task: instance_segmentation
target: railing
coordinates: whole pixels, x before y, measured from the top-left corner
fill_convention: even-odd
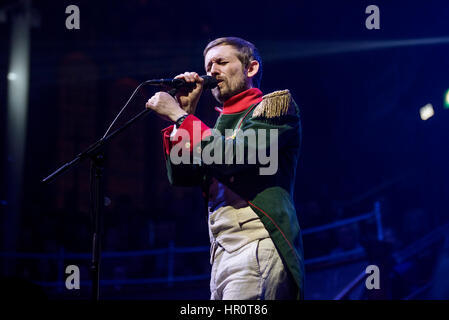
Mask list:
[[[355,288],[363,282],[367,276],[366,272],[364,271],[358,275],[342,290],[338,293],[334,299],[335,300],[343,300],[347,298],[355,289]]]
[[[449,246],[449,239],[448,235],[449,231],[449,223],[439,227],[423,237],[419,239],[400,251],[393,253],[393,257],[396,263],[401,263],[408,260],[427,249],[432,245],[444,239],[446,248]],[[358,275],[335,296],[334,300],[339,300],[346,299],[349,295],[368,275],[364,272]],[[430,282],[417,289],[404,298],[404,300],[410,300],[430,289],[433,284]]]
[[[305,235],[324,231],[342,226],[348,225],[365,220],[368,220],[375,217],[377,229],[377,234],[378,240],[383,240],[383,231],[382,227],[381,218],[380,206],[379,202],[375,202],[374,207],[374,211],[367,213],[351,218],[341,220],[331,223],[303,230],[302,234]]]
[[[335,222],[303,230],[301,235],[306,236],[315,233],[326,231],[348,225],[374,219],[376,224],[376,236],[379,241],[384,239],[381,217],[380,203],[375,201],[373,211],[354,217],[340,220]],[[318,265],[323,266],[329,266],[341,262],[353,260],[365,256],[365,251],[359,248],[357,249],[329,254],[329,255],[306,259],[305,262],[306,266]]]
[[[425,250],[434,243],[439,241],[444,238],[447,239],[449,230],[449,224],[446,224],[439,227],[431,232],[420,239],[409,245],[405,248],[400,251],[393,254],[393,257],[397,263],[400,263],[411,258],[412,257]]]
[[[117,280],[101,280],[100,285],[119,285],[142,284],[165,283],[170,286],[175,282],[190,281],[207,279],[210,275],[208,274],[185,276],[174,276],[175,254],[186,253],[207,252],[211,249],[207,246],[187,247],[175,247],[174,243],[172,240],[167,248],[149,250],[114,252],[102,252],[102,259],[150,256],[167,255],[168,259],[167,271],[167,276],[163,277]],[[0,257],[5,258],[32,259],[46,259],[57,260],[58,268],[58,277],[57,281],[49,282],[35,282],[43,287],[64,287],[64,261],[68,259],[89,260],[92,258],[91,253],[69,253],[65,252],[64,248],[61,248],[58,253],[14,253],[0,252]],[[87,286],[91,285],[90,281],[84,281],[80,283]]]
[[[114,252],[102,252],[102,259],[166,255],[168,263],[167,268],[167,275],[163,277],[156,277],[152,278],[101,280],[100,283],[103,286],[116,285],[125,285],[148,284],[164,283],[170,286],[177,282],[204,280],[209,279],[210,274],[204,274],[184,276],[174,276],[176,254],[206,252],[210,250],[209,246],[185,247],[175,247],[174,241],[170,241],[168,248],[149,250],[134,251]],[[64,248],[61,248],[58,253],[18,253],[0,252],[0,257],[4,258],[19,259],[44,259],[57,260],[58,270],[57,281],[36,281],[36,283],[44,287],[55,287],[59,290],[63,289],[65,284],[64,279],[65,274],[64,261],[71,259],[76,259],[87,260],[91,259],[91,253],[71,253],[65,252]],[[356,217],[341,220],[317,227],[302,230],[302,235],[308,235],[328,230],[374,218],[376,222],[377,232],[377,238],[382,241],[383,235],[381,219],[380,205],[376,201],[373,211]],[[320,264],[327,264],[347,259],[356,256],[360,256],[365,253],[358,249],[305,260],[305,265]],[[80,285],[91,286],[91,281],[82,281]]]

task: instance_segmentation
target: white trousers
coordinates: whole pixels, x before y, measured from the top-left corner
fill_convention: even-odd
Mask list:
[[[222,246],[217,245],[213,253],[213,261],[210,285],[211,293],[211,300],[265,300],[290,299],[294,300],[296,297],[296,288],[292,277],[285,267],[270,237],[267,238],[255,240],[232,252],[227,252]]]

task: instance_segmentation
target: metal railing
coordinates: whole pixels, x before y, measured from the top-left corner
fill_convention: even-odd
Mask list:
[[[182,247],[176,247],[174,241],[170,241],[168,247],[159,249],[134,251],[110,252],[102,252],[102,259],[153,256],[167,255],[167,275],[162,277],[127,279],[100,280],[101,286],[118,285],[125,285],[148,284],[164,283],[170,286],[177,282],[204,280],[209,278],[211,274],[203,274],[183,276],[175,276],[175,255],[182,253],[188,253],[209,252],[210,246]],[[57,261],[58,270],[57,281],[35,281],[35,283],[45,287],[49,287],[64,288],[65,283],[64,281],[65,271],[64,264],[66,260],[73,259],[88,260],[92,258],[91,253],[73,253],[67,252],[61,247],[58,253],[20,253],[0,252],[0,257],[14,259],[48,259]],[[368,220],[375,218],[377,229],[377,238],[382,241],[383,235],[381,219],[380,204],[376,201],[373,211],[359,216],[341,220],[317,227],[302,230],[302,235],[308,235],[333,229],[343,226]],[[305,260],[305,266],[318,263],[329,263],[344,260],[355,256],[359,256],[365,254],[360,249],[352,250]],[[87,286],[91,285],[91,281],[82,281],[81,284]]]
[[[383,240],[383,232],[381,220],[380,204],[379,202],[375,202],[373,211],[355,217],[344,219],[331,223],[303,230],[302,234],[305,235],[325,231],[331,229],[337,228],[343,226],[348,225],[365,220],[368,220],[372,218],[376,219],[377,234],[378,240]]]
[[[445,246],[449,243],[448,236],[449,228],[449,224],[446,224],[439,227],[428,234],[417,240],[403,249],[392,254],[396,263],[401,263],[412,258],[422,252],[426,250],[431,246],[440,241],[445,240]],[[346,286],[337,294],[334,300],[339,300],[346,299],[353,290],[368,276],[365,272],[363,272],[358,275]],[[430,289],[433,283],[429,282],[412,292],[403,299],[406,300],[410,300],[416,297]]]
[[[185,247],[175,247],[174,241],[170,241],[168,247],[159,249],[134,251],[110,252],[102,252],[102,259],[134,257],[154,256],[167,255],[167,276],[161,277],[133,279],[113,280],[101,280],[100,285],[117,285],[142,284],[165,283],[170,286],[175,282],[190,281],[207,279],[210,275],[206,274],[183,276],[174,276],[175,254],[186,253],[208,252],[210,250],[209,246]],[[66,252],[62,246],[58,253],[16,253],[0,252],[0,257],[5,258],[28,259],[42,259],[57,260],[58,272],[57,281],[36,281],[36,284],[46,287],[64,287],[64,261],[69,259],[86,260],[90,260],[92,257],[91,253],[72,253]],[[84,281],[80,283],[87,286],[91,285],[90,281]]]

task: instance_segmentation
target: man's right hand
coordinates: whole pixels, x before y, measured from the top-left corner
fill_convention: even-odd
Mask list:
[[[195,88],[190,90],[181,90],[175,95],[182,109],[189,114],[194,114],[199,100],[203,89],[203,85],[204,81],[197,73],[193,72],[186,72],[176,76],[175,79],[183,79],[187,82],[195,83],[197,84]]]

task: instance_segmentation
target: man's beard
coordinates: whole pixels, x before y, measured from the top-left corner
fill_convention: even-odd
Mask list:
[[[216,100],[222,104],[229,99],[234,96],[248,89],[248,87],[245,81],[241,81],[236,88],[227,90],[227,91],[222,93],[219,87],[217,87],[211,91]]]

